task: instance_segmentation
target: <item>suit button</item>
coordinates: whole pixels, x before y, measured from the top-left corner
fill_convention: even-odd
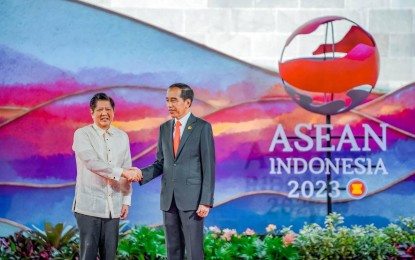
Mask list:
[[[176,166],[176,164],[173,164],[173,166]]]

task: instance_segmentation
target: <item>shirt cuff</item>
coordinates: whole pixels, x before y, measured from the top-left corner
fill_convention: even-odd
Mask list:
[[[121,177],[121,175],[124,169],[122,168],[120,168],[116,167],[112,169],[112,173],[113,174],[109,175],[109,178],[114,180],[119,181]]]
[[[131,196],[129,195],[127,196],[123,196],[123,200],[122,204],[125,205],[131,206]]]

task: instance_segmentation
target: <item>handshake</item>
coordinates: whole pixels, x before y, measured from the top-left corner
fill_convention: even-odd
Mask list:
[[[142,180],[143,176],[142,175],[142,171],[138,168],[136,167],[132,167],[128,169],[124,169],[121,175],[121,177],[127,178],[126,179],[130,182],[137,182]]]

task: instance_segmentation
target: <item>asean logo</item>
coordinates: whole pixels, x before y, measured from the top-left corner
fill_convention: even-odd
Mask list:
[[[295,102],[305,109],[315,113],[326,115],[332,115],[348,111],[360,104],[367,98],[374,87],[378,78],[379,70],[379,56],[376,44],[372,36],[358,25],[347,18],[336,16],[327,16],[314,19],[304,24],[294,31],[287,40],[283,49],[279,63],[279,69],[286,91]]]
[[[360,199],[366,196],[368,187],[364,181],[360,179],[353,179],[349,181],[347,185],[347,191],[350,197],[354,199]]]

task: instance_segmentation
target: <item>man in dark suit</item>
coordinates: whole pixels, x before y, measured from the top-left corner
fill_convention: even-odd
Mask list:
[[[194,94],[192,89],[187,84],[175,83],[168,88],[166,96],[166,103],[169,112],[173,119],[161,124],[157,148],[156,161],[151,165],[142,169],[143,179],[139,184],[144,184],[162,174],[161,186],[160,205],[163,215],[168,259],[184,260],[185,250],[188,259],[196,260],[204,258],[203,247],[203,238],[204,220],[213,204],[215,173],[215,152],[213,135],[210,123],[194,116],[190,111]]]

